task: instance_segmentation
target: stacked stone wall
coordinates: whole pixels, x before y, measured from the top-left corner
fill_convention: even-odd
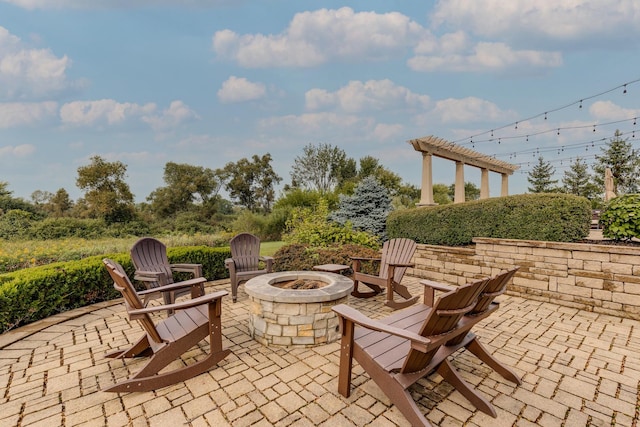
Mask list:
[[[508,294],[564,305],[590,311],[640,320],[640,247],[623,246],[482,238],[474,238],[475,247],[451,247],[427,245],[419,245],[413,260],[415,268],[409,270],[407,275],[461,285],[474,279],[497,274],[499,271],[516,266],[520,267],[508,289]]]

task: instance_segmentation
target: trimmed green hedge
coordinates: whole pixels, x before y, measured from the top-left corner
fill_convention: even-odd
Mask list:
[[[98,302],[120,297],[120,293],[113,288],[113,283],[101,260],[108,257],[122,264],[128,274],[132,279],[134,270],[129,254],[120,253],[89,257],[78,261],[60,262],[21,270],[0,275],[0,333],[11,329],[65,311]],[[170,263],[198,263],[203,265],[203,274],[209,281],[228,277],[228,271],[224,266],[224,260],[231,256],[229,248],[213,248],[205,246],[193,247],[169,247],[167,253]]]
[[[387,232],[390,238],[399,237],[411,238],[418,243],[438,245],[459,246],[471,244],[474,237],[490,237],[494,238],[570,242],[576,241],[586,238],[589,234],[591,215],[591,205],[586,198],[560,193],[546,193],[542,194],[526,194],[480,200],[463,203],[395,211],[387,217]]]

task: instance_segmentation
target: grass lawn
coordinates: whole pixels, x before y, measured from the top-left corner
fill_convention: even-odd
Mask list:
[[[285,244],[283,241],[276,241],[274,242],[261,242],[260,250],[260,254],[264,256],[273,256],[277,250]]]

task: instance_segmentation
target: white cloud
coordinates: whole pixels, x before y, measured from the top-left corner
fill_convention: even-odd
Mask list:
[[[604,121],[614,121],[628,119],[632,119],[640,117],[640,109],[630,109],[619,106],[610,101],[597,101],[592,104],[589,109],[589,113],[596,119]]]
[[[48,49],[34,49],[27,47],[16,35],[11,35],[7,29],[0,26],[0,89],[0,97],[5,97],[9,99],[27,99],[45,96],[71,88],[80,84],[67,81],[66,71],[72,63],[67,56],[57,57]]]
[[[152,103],[141,105],[133,103],[120,103],[111,99],[104,99],[93,101],[76,101],[64,104],[60,110],[60,117],[63,124],[77,126],[114,125],[121,124],[129,120],[153,113],[156,109],[156,105]]]
[[[13,127],[34,125],[56,117],[58,108],[57,102],[51,102],[31,103],[0,103],[0,129]]]
[[[405,87],[397,85],[389,79],[382,80],[370,80],[365,82],[357,81],[351,81],[345,86],[332,93],[322,89],[312,89],[305,94],[305,101],[307,110],[317,110],[337,107],[341,110],[352,113],[373,110],[414,108],[423,109],[429,105],[429,96],[416,94]]]
[[[144,122],[149,124],[154,130],[158,132],[172,129],[182,124],[190,121],[199,119],[199,116],[194,111],[181,101],[177,100],[171,102],[169,108],[164,110],[161,114],[157,114],[145,115],[142,119]]]
[[[432,21],[435,26],[462,28],[476,35],[491,38],[500,38],[508,42],[516,42],[529,45],[541,41],[568,42],[587,39],[594,40],[611,39],[616,40],[637,38],[640,31],[640,3],[636,0],[574,0],[552,1],[526,0],[445,0],[439,0],[432,15]]]
[[[20,158],[27,157],[35,152],[36,150],[35,146],[31,144],[21,144],[23,145],[11,146],[6,146],[0,147],[0,155],[4,157],[8,157],[10,156]]]
[[[287,131],[305,135],[308,138],[313,140],[316,136],[321,136],[336,130],[354,132],[361,132],[369,128],[374,124],[372,119],[359,117],[354,115],[330,113],[310,113],[299,115],[290,115],[270,118],[260,120],[259,124],[261,128],[268,129],[272,128],[280,132]]]
[[[409,67],[416,71],[448,71],[463,72],[496,71],[508,69],[516,69],[527,70],[533,68],[540,68],[558,67],[562,65],[563,61],[560,53],[531,50],[515,50],[503,43],[494,43],[482,42],[475,45],[470,51],[452,52],[446,53],[445,50],[450,50],[451,46],[439,53],[432,55],[418,55],[408,60]]]
[[[468,98],[456,99],[451,98],[437,101],[435,107],[432,111],[427,113],[427,115],[439,117],[443,123],[464,123],[484,121],[489,121],[494,122],[515,119],[517,116],[515,112],[502,110],[494,103],[474,97],[466,97]]]
[[[404,129],[404,126],[399,124],[377,124],[372,132],[372,136],[376,139],[380,141],[387,141],[397,139],[402,133]]]
[[[274,67],[312,67],[334,60],[348,61],[363,60],[376,60],[399,56],[429,34],[428,30],[401,13],[393,12],[381,14],[373,12],[356,12],[347,6],[339,9],[323,9],[295,14],[286,31],[276,35],[253,34],[240,35],[230,30],[217,31],[213,37],[213,50],[221,57],[237,61],[239,65],[249,68]]]
[[[188,121],[198,118],[197,114],[181,101],[172,101],[168,108],[158,113],[156,103],[148,103],[143,105],[132,103],[120,103],[111,99],[90,101],[75,101],[63,105],[60,110],[60,117],[63,124],[71,126],[98,126],[102,127],[123,125],[137,121],[141,121],[149,125],[157,132],[168,130]]]
[[[234,76],[230,76],[222,85],[221,89],[217,93],[219,100],[224,103],[233,103],[249,101],[259,99],[266,95],[266,89],[264,84],[251,82],[245,78],[241,78]]]

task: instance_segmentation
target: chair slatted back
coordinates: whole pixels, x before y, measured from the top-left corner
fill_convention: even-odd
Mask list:
[[[110,275],[114,282],[114,288],[122,294],[128,313],[132,309],[141,309],[145,307],[140,299],[134,287],[130,281],[123,267],[115,261],[105,258],[103,261]],[[159,344],[163,342],[157,330],[155,325],[148,314],[142,314],[135,317],[140,323],[150,339],[151,346],[155,343]]]
[[[479,296],[486,286],[490,279],[483,279],[472,283],[460,286],[454,290],[446,293],[437,298],[432,309],[422,325],[419,334],[426,337],[437,336],[448,332],[455,328],[464,315],[468,313],[476,304]],[[438,349],[436,346],[434,349],[425,353],[417,350],[411,349],[400,372],[415,372],[424,369],[429,363]]]
[[[240,272],[247,271],[254,271],[259,269],[260,239],[255,235],[248,233],[240,233],[230,240],[230,246],[232,257],[236,267],[236,271]]]
[[[167,249],[165,245],[157,239],[148,237],[142,238],[135,242],[130,251],[131,258],[136,270],[160,272],[166,275],[167,284],[174,283],[173,275],[167,255]],[[151,285],[151,287],[156,287],[160,284],[156,282]]]
[[[383,244],[380,267],[379,277],[386,278],[388,273],[390,263],[396,263],[405,264],[410,263],[413,256],[416,250],[417,245],[413,240],[405,238],[398,238],[394,239],[390,239]],[[400,267],[395,269],[393,278],[394,282],[399,283],[402,279],[407,268],[408,267]]]
[[[490,279],[489,282],[479,297],[476,306],[468,313],[471,315],[476,315],[482,313],[488,309],[496,297],[503,294],[506,291],[507,285],[517,271],[519,267],[517,267],[497,275]]]

